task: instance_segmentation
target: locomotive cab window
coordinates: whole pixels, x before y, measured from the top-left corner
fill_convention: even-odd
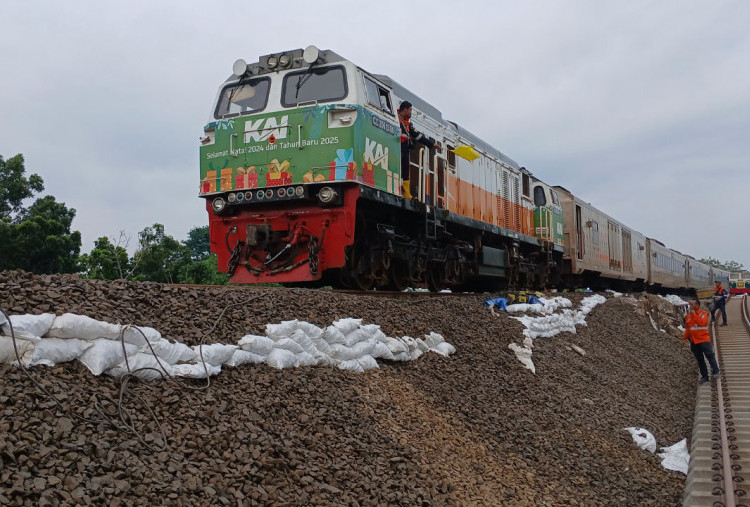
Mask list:
[[[306,102],[330,102],[346,98],[348,91],[345,70],[341,65],[332,67],[322,67],[289,73],[284,78],[282,92],[282,106],[287,107],[293,107]]]
[[[547,202],[543,186],[538,185],[534,187],[534,202],[535,206],[539,207],[546,206]]]
[[[219,119],[237,115],[251,113],[263,110],[266,106],[270,85],[270,79],[266,77],[232,84],[223,89],[214,114],[215,118]]]
[[[393,109],[391,105],[391,99],[389,91],[372,80],[366,77],[365,78],[365,86],[368,104],[380,109],[389,114],[393,115]]]

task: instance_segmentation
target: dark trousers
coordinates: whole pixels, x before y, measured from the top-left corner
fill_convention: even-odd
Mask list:
[[[719,302],[715,302],[712,307],[711,310],[712,321],[715,320],[715,313],[717,310],[721,310],[723,322],[723,324],[727,324],[727,317],[725,307],[725,303],[726,302],[723,301]]]
[[[695,344],[691,343],[691,349],[697,361],[702,378],[708,378],[708,372],[704,357],[708,360],[713,374],[719,374],[719,367],[713,352],[712,343],[710,342],[706,342]]]

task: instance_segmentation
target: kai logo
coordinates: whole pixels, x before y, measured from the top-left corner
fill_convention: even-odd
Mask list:
[[[379,166],[384,169],[388,168],[389,149],[384,147],[379,143],[366,138],[366,144],[364,156],[364,161],[372,164],[375,166]]]
[[[289,127],[287,115],[281,117],[280,121],[273,117],[263,118],[256,120],[249,120],[245,121],[244,140],[245,143],[266,141],[272,136],[277,140],[282,139],[286,139]]]

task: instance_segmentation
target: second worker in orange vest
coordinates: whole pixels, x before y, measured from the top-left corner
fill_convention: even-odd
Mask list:
[[[705,361],[707,358],[714,377],[719,377],[720,371],[713,350],[709,328],[709,313],[701,309],[699,300],[692,298],[689,302],[690,308],[685,320],[685,331],[682,339],[690,339],[691,349],[697,361],[701,375],[700,383],[709,382],[708,369]]]

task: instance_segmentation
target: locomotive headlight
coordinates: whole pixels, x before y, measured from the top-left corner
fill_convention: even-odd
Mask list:
[[[289,64],[291,60],[289,55],[288,54],[284,54],[279,57],[279,58],[278,62],[280,67],[285,67]]]
[[[212,208],[215,213],[218,213],[222,211],[226,206],[226,202],[223,198],[219,197],[216,197],[212,202]]]
[[[278,60],[276,56],[270,56],[267,61],[267,64],[270,69],[276,68],[276,67],[278,64]]]
[[[228,202],[230,203],[234,203],[236,199],[236,195],[234,193],[230,193],[228,196]]]
[[[299,186],[295,188],[295,192],[298,197],[300,197],[302,196],[304,192],[304,188],[301,186]]]
[[[329,187],[323,187],[318,194],[318,199],[323,203],[329,203],[337,197],[337,192],[333,188]]]

